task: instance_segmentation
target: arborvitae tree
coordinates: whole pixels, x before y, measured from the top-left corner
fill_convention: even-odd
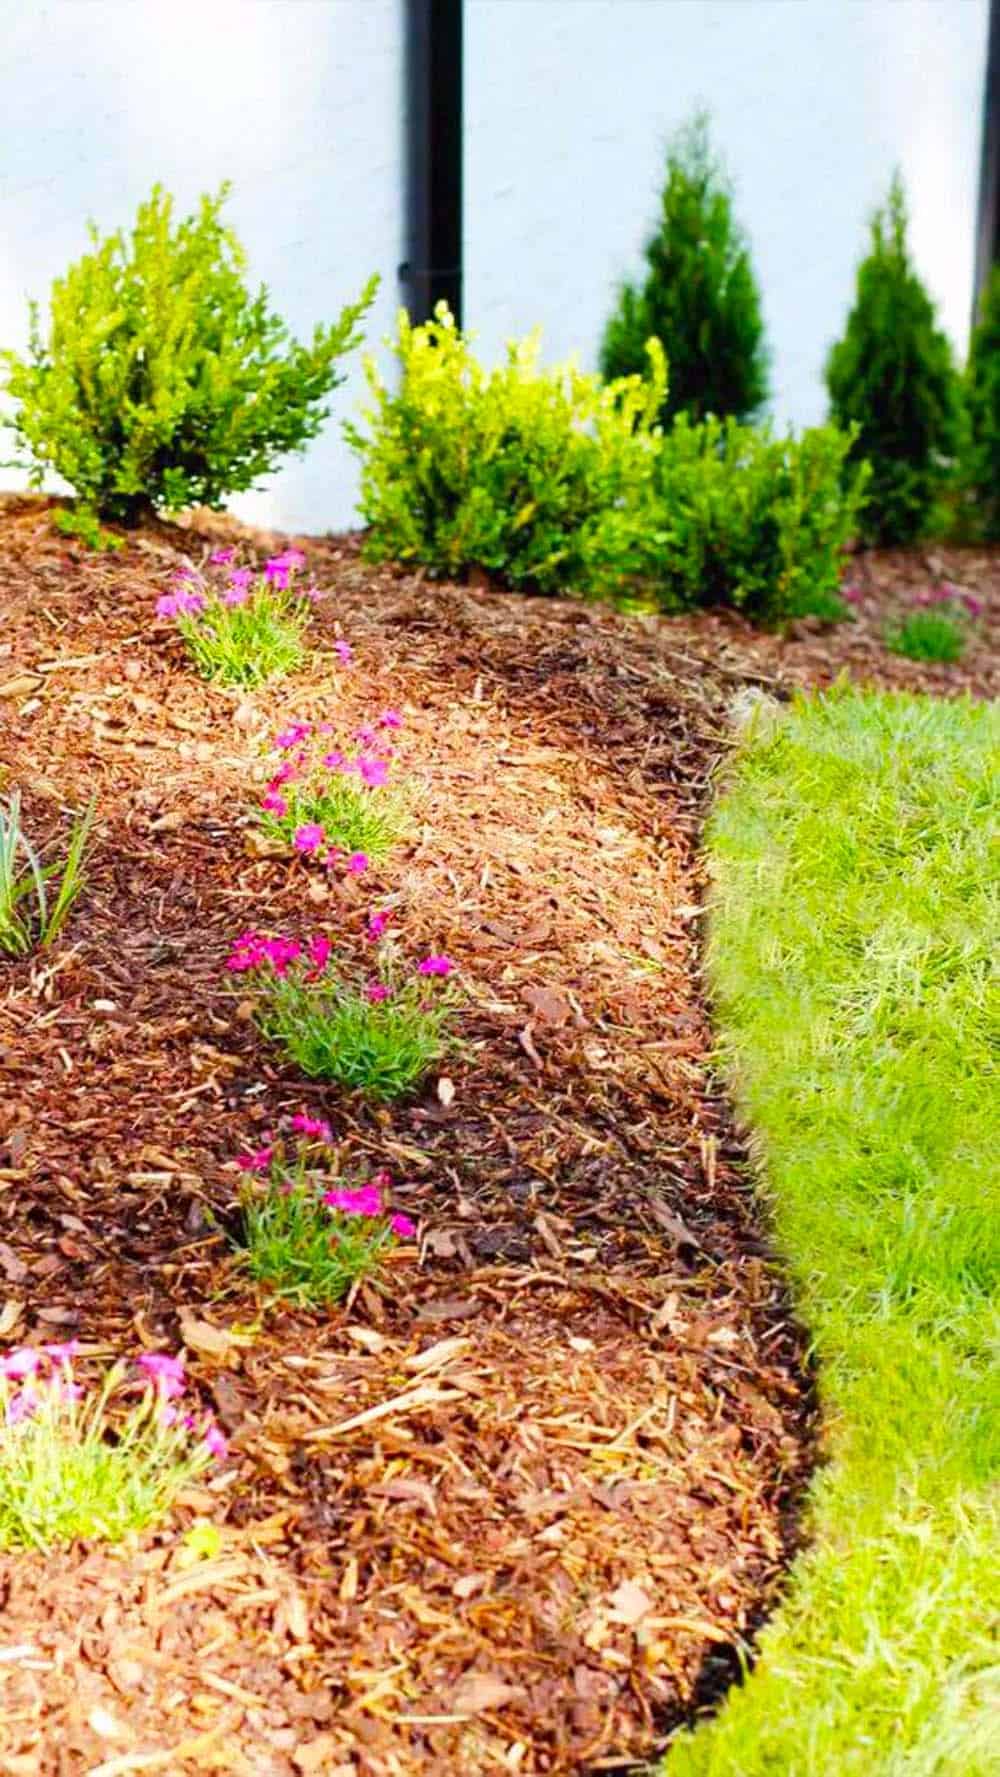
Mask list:
[[[977,534],[990,540],[1000,540],[1000,263],[993,268],[982,297],[978,322],[972,333],[966,376],[966,398],[969,434],[964,476],[965,490],[972,506],[972,524]]]
[[[871,462],[872,472],[861,529],[866,541],[886,545],[911,543],[943,521],[941,501],[952,482],[962,439],[961,389],[949,341],[936,324],[934,305],[911,264],[907,242],[907,216],[902,182],[895,174],[886,206],[871,218],[871,251],[858,267],[855,299],[843,337],[830,351],[825,369],[833,419],[843,427],[855,422],[859,429],[851,455]]]
[[[708,413],[752,420],[768,398],[768,360],[759,294],[745,238],[733,217],[731,188],[710,149],[707,117],[702,112],[670,143],[659,223],[644,251],[648,270],[641,285],[624,284],[604,334],[600,360],[605,378],[648,372],[647,338],[658,337],[668,358],[668,386],[660,417],[665,424],[683,410],[699,421]]]

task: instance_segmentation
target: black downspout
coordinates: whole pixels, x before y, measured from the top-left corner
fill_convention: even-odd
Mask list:
[[[400,268],[405,304],[414,324],[429,319],[437,302],[446,301],[459,326],[462,320],[463,52],[463,0],[406,0],[406,134],[407,138],[406,261]]]
[[[983,138],[976,248],[973,312],[973,326],[978,318],[978,304],[993,265],[1000,262],[1000,0],[990,0],[984,108]]]

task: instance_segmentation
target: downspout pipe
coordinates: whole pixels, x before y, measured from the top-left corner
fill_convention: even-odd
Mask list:
[[[974,279],[973,326],[977,321],[979,302],[994,264],[1000,261],[1000,0],[990,0],[984,105],[983,135]]]
[[[462,320],[463,98],[463,0],[406,0],[405,80],[406,144],[406,259],[399,269],[405,305],[415,325],[429,319],[438,301],[446,301],[459,326]]]

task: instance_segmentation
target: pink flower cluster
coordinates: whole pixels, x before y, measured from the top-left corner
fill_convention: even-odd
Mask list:
[[[365,790],[377,790],[388,785],[392,748],[385,748],[381,754],[370,750],[379,743],[378,730],[391,731],[401,728],[402,718],[396,710],[385,709],[376,720],[377,725],[365,724],[355,734],[359,747],[352,756],[337,746],[316,755],[322,738],[332,733],[332,724],[293,720],[275,735],[275,748],[294,757],[282,759],[271,776],[261,800],[261,809],[280,823],[289,816],[291,803],[285,791],[288,784],[311,777],[319,770],[357,776]],[[301,821],[291,832],[291,844],[301,856],[315,857],[320,854],[328,869],[341,863],[349,874],[363,874],[369,867],[368,854],[358,851],[345,855],[342,849],[329,840],[320,821]],[[346,658],[350,658],[350,647],[345,642]]]
[[[199,1422],[193,1414],[186,1414],[172,1404],[186,1392],[187,1381],[183,1356],[173,1356],[167,1353],[142,1353],[135,1361],[155,1389],[158,1400],[161,1404],[161,1419],[166,1425],[181,1424],[188,1430],[198,1429],[200,1422],[200,1435],[211,1455],[218,1460],[224,1460],[228,1452],[227,1441],[211,1415],[204,1415]]]
[[[307,965],[306,980],[314,981],[325,971],[333,951],[332,940],[325,934],[317,933],[305,944],[289,937],[270,937],[250,929],[238,937],[225,965],[230,973],[239,974],[269,967],[278,978],[284,978],[293,964]],[[421,959],[415,972],[422,977],[448,977],[456,965],[446,954],[432,954]],[[390,915],[384,911],[369,914],[365,933],[370,941],[377,941],[384,934]],[[380,1003],[390,998],[390,989],[384,982],[374,979],[365,987],[365,995],[372,1004]]]
[[[232,565],[236,552],[234,545],[212,551],[208,560],[213,567],[230,567],[224,590],[220,592],[192,568],[185,566],[175,571],[173,590],[158,597],[155,613],[163,618],[200,614],[213,597],[226,607],[235,607],[245,604],[250,597],[255,576],[253,568]],[[285,591],[292,589],[294,573],[306,565],[306,558],[301,550],[289,548],[265,562],[261,575],[261,584]],[[305,589],[305,596],[313,599],[319,596],[315,585]]]
[[[454,966],[453,962],[446,954],[429,955],[421,961],[418,967],[419,974],[426,976],[435,976],[444,977],[452,973]]]
[[[236,1165],[243,1171],[249,1173],[266,1172],[271,1166],[275,1153],[275,1148],[272,1141],[268,1140],[259,1148],[242,1152],[236,1156]]]
[[[291,1120],[291,1129],[309,1139],[328,1144],[332,1141],[332,1133],[329,1123],[322,1119],[313,1117],[306,1113],[301,1112],[294,1114]]]
[[[976,595],[964,592],[956,585],[948,581],[942,581],[937,585],[917,595],[915,601],[918,606],[927,607],[944,604],[960,604],[971,618],[975,619],[982,615],[985,603]]]
[[[391,1184],[391,1176],[386,1170],[375,1172],[367,1183],[354,1189],[336,1188],[324,1193],[322,1200],[327,1207],[339,1214],[369,1218],[382,1217],[386,1212],[382,1194]],[[416,1232],[416,1227],[412,1220],[401,1212],[389,1215],[389,1227],[392,1233],[400,1238],[412,1238]]]
[[[226,606],[232,608],[240,606],[248,601],[253,578],[252,570],[245,568],[236,568],[230,574],[227,588],[222,595],[222,603]]]
[[[287,590],[291,583],[291,575],[306,564],[306,557],[302,552],[294,548],[288,548],[280,554],[266,561],[263,572],[266,581],[280,590]]]
[[[315,971],[320,972],[327,966],[332,949],[332,942],[325,935],[316,934],[305,947],[297,940],[278,936],[270,938],[250,929],[236,940],[233,951],[227,960],[226,967],[231,973],[243,973],[269,965],[277,976],[284,977],[292,963],[307,960]]]
[[[340,1214],[368,1218],[381,1218],[387,1213],[382,1194],[391,1184],[391,1175],[385,1170],[379,1170],[364,1184],[354,1188],[339,1186],[323,1193],[321,1200],[326,1207]],[[289,1127],[298,1136],[324,1146],[332,1146],[332,1131],[328,1121],[299,1111],[291,1117]],[[278,1145],[270,1135],[260,1148],[236,1156],[236,1164],[242,1171],[256,1173],[268,1172],[279,1157]],[[415,1224],[405,1214],[391,1213],[388,1219],[389,1230],[399,1238],[410,1238],[416,1233]],[[168,1366],[176,1360],[151,1359],[139,1361],[162,1368],[166,1385],[172,1390],[176,1385]]]
[[[385,1212],[379,1183],[374,1179],[361,1187],[354,1189],[339,1188],[324,1192],[322,1202],[335,1213],[366,1218],[377,1218],[383,1216]],[[401,1213],[395,1213],[389,1216],[389,1227],[392,1233],[400,1238],[412,1238],[416,1232],[415,1225],[409,1217]]]
[[[72,1379],[71,1364],[80,1347],[76,1339],[67,1342],[48,1344],[41,1347],[19,1347],[0,1358],[0,1376],[4,1381],[20,1384],[19,1390],[7,1400],[5,1406],[6,1423],[13,1426],[34,1414],[42,1403],[43,1395],[67,1405],[79,1399],[83,1389]]]
[[[194,615],[203,611],[206,603],[204,595],[181,586],[159,597],[156,604],[156,615],[163,617],[175,617],[179,615]]]
[[[71,1405],[83,1396],[83,1387],[73,1379],[72,1364],[80,1349],[79,1341],[73,1339],[63,1343],[20,1347],[0,1357],[0,1392],[4,1400],[5,1425],[15,1426],[33,1417],[43,1405],[54,1401],[61,1405]],[[221,1461],[227,1454],[227,1443],[211,1415],[182,1415],[172,1403],[184,1394],[187,1385],[183,1357],[162,1353],[141,1353],[136,1360],[148,1383],[152,1384],[162,1408],[161,1416],[165,1424],[182,1423],[186,1429],[198,1432],[210,1453]],[[8,1395],[3,1383],[20,1385],[15,1392]]]

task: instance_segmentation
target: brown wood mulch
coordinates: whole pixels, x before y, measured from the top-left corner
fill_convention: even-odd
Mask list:
[[[858,624],[781,643],[717,615],[665,623],[365,567],[353,538],[304,542],[322,587],[307,667],[284,686],[250,694],[210,688],[193,676],[172,626],[151,617],[172,565],[238,535],[262,552],[275,542],[222,519],[137,534],[119,559],[84,556],[52,532],[45,501],[7,498],[0,513],[0,764],[23,791],[30,828],[47,839],[96,788],[100,813],[88,888],[53,951],[0,967],[0,1328],[4,1344],[77,1334],[94,1361],[143,1346],[186,1346],[197,1387],[232,1437],[232,1462],[136,1546],[1,1555],[0,1770],[12,1773],[238,1772],[268,1777],[612,1770],[657,1753],[678,1723],[716,1697],[780,1586],[811,1455],[811,1401],[800,1336],[758,1228],[743,1151],[708,1071],[710,1037],[699,989],[697,836],[733,690],[748,680],[776,689],[832,676],[839,661],[887,682],[936,682],[879,651],[878,610],[898,596],[894,565],[875,571]],[[301,1079],[259,1040],[222,966],[234,936],[247,927],[330,934],[352,946],[371,905],[388,906],[408,946],[446,950],[460,964],[462,1046],[414,1103],[376,1110]],[[238,1180],[233,1155],[302,1107],[329,1118],[347,1171],[385,1166],[420,1235],[342,1309],[323,1316],[277,1308],[243,1281],[224,1233]],[[249,829],[268,736],[289,716],[358,722],[389,704],[405,715],[400,751],[419,793],[418,830],[379,879],[323,884],[306,863],[258,855]],[[988,625],[973,658],[947,680],[984,694],[997,685]],[[220,1530],[203,1555],[183,1531],[206,1518]],[[350,675],[335,670],[332,643],[343,635],[356,651]]]

